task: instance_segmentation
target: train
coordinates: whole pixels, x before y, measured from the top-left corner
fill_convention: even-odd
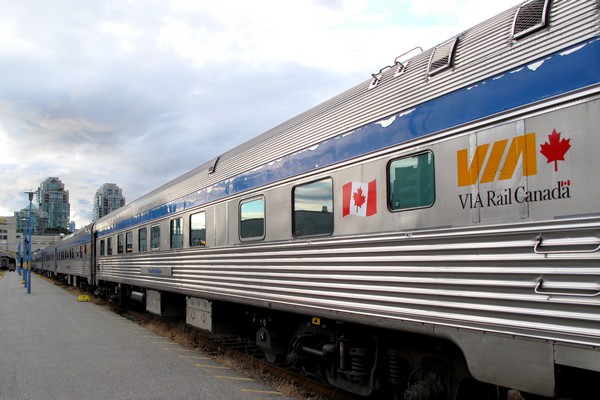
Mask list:
[[[111,298],[140,305],[160,316],[184,315],[188,324],[217,333],[243,327],[270,362],[290,365],[357,396],[414,399],[505,399],[517,392],[525,398],[600,399],[600,178],[600,73],[599,0],[528,0],[433,47],[400,56],[356,86],[222,154],[35,254],[34,269]]]

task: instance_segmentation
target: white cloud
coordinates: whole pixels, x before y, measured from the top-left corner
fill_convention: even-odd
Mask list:
[[[113,35],[118,39],[121,49],[128,51],[132,51],[137,47],[136,43],[143,35],[142,31],[128,24],[111,21],[108,21],[101,23],[101,31]]]

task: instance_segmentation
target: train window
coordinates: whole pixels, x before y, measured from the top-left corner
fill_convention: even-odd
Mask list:
[[[112,238],[108,237],[110,238],[107,238],[107,255],[112,255]]]
[[[248,240],[252,239],[259,240],[264,238],[265,234],[265,198],[259,198],[243,201],[240,204],[240,210],[239,214],[240,218],[240,230],[239,234],[241,240]]]
[[[328,178],[322,180],[294,187],[292,194],[293,200],[293,235],[297,237],[315,235],[325,235],[333,233],[333,193],[332,180]]]
[[[124,245],[123,236],[124,235],[121,234],[117,235],[117,254],[122,254],[124,251]]]
[[[133,234],[130,230],[129,232],[126,232],[125,237],[126,253],[130,253],[133,252]]]
[[[146,252],[147,250],[147,229],[148,228],[144,227],[138,230],[138,251],[141,252]]]
[[[206,246],[206,231],[205,212],[199,212],[201,213],[194,214],[190,216],[190,246]]]
[[[396,159],[389,163],[388,170],[389,206],[392,211],[424,207],[428,207],[433,204],[435,197],[434,166],[433,161],[433,153],[428,152],[420,154]]]
[[[159,250],[160,248],[160,227],[159,225],[155,225],[151,227],[150,238],[151,246],[151,250]]]
[[[550,7],[550,0],[529,0],[522,4],[516,12],[512,29],[513,39],[519,39],[531,33],[547,26],[548,18],[548,11]]]
[[[100,242],[100,256],[104,256],[105,254],[105,242],[106,241],[102,240]]]
[[[175,249],[183,247],[183,218],[177,218],[170,221],[170,232],[171,248]]]

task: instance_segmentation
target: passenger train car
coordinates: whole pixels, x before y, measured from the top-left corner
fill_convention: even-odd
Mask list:
[[[271,361],[292,363],[340,388],[364,396],[379,392],[410,399],[505,398],[507,388],[550,398],[587,398],[583,390],[598,390],[600,371],[600,171],[600,74],[599,1],[530,0],[410,58],[400,57],[364,82],[204,164],[95,222],[81,238],[91,261],[83,279],[111,295],[138,301],[159,315],[185,311],[188,323],[210,330],[228,329],[228,322],[254,324],[256,341]]]
[[[39,272],[49,276],[64,279],[67,283],[87,288],[92,287],[94,283],[92,263],[93,262],[92,251],[92,233],[91,224],[65,237],[56,243],[33,253],[33,268]]]

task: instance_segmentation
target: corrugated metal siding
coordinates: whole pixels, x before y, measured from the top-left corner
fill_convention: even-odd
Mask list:
[[[278,309],[301,307],[303,313],[326,316],[334,313],[338,319],[353,319],[359,316],[384,317],[381,326],[393,328],[405,321],[474,329],[596,346],[600,346],[600,297],[586,297],[580,295],[600,292],[598,252],[547,254],[536,254],[534,238],[541,225],[530,223],[516,231],[514,226],[499,226],[482,229],[466,229],[415,233],[410,237],[394,234],[347,238],[313,239],[310,244],[293,242],[179,252],[176,258],[170,253],[135,254],[121,258],[108,258],[101,261],[100,278],[164,290],[179,291],[199,298],[235,300]],[[545,238],[569,236],[573,242],[588,244],[580,248],[592,249],[599,244],[600,219],[583,222],[559,222],[543,227]],[[140,276],[142,267],[172,267],[173,277]],[[534,291],[538,277],[544,277],[547,291],[564,293],[564,295],[539,294]]]

